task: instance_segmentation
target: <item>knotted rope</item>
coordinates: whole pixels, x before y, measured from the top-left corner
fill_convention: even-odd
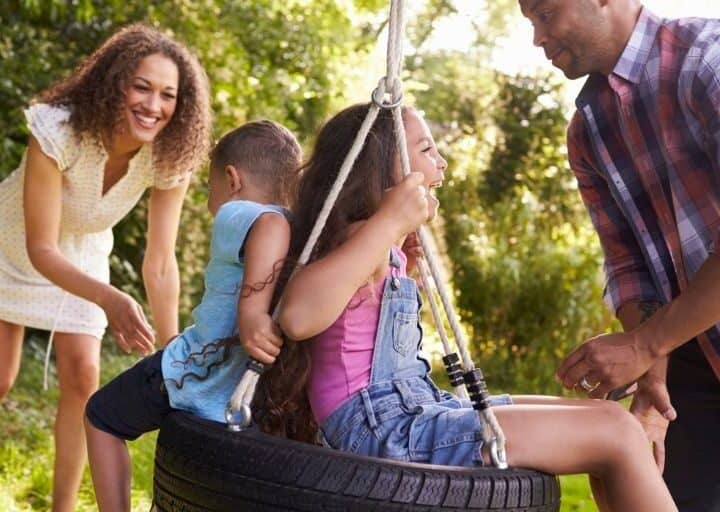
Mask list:
[[[462,396],[467,397],[466,388],[484,427],[481,436],[488,447],[493,462],[497,467],[506,468],[505,437],[490,405],[489,396],[481,371],[475,367],[467,348],[467,343],[447,290],[444,284],[427,230],[421,226],[417,233],[427,263],[462,358],[462,369],[457,363],[457,357],[452,351],[428,278],[428,269],[422,260],[417,261],[419,272],[446,355],[444,359],[452,382]],[[402,85],[399,75],[403,58],[404,0],[391,0],[388,34],[387,65],[386,75],[379,80],[377,87],[372,94],[372,103],[351,148],[342,165],[338,176],[323,205],[322,209],[299,258],[296,269],[306,264],[315,245],[325,226],[327,219],[381,109],[391,109],[403,176],[410,174],[410,167],[404,125],[402,117]],[[231,430],[242,430],[251,424],[251,405],[258,380],[263,368],[261,364],[251,360],[248,367],[231,398],[226,411],[226,419]],[[279,309],[279,304],[272,315],[275,320]]]

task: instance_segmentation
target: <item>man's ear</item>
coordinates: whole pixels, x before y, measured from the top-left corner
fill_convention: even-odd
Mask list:
[[[227,165],[225,168],[225,177],[227,181],[230,191],[233,193],[239,192],[244,186],[244,181],[245,177],[241,170],[236,167],[232,165]]]

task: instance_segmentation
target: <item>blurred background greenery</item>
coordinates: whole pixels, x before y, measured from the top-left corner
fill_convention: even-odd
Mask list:
[[[442,218],[433,228],[476,363],[483,368],[492,392],[562,393],[552,376],[560,358],[585,337],[610,329],[613,322],[601,302],[601,253],[567,165],[564,136],[569,110],[563,84],[547,74],[506,74],[493,65],[493,51],[519,14],[515,0],[481,1],[481,23],[474,24],[473,43],[460,51],[433,43],[434,28],[446,17],[458,15],[454,0],[426,0],[413,3],[408,23],[404,80],[406,102],[424,111],[450,167],[440,193]],[[216,137],[244,121],[264,116],[287,124],[309,148],[317,126],[332,113],[351,102],[365,101],[384,69],[382,38],[387,21],[389,0],[97,0],[5,0],[0,9],[0,179],[20,162],[28,134],[21,112],[32,96],[69,71],[119,26],[141,19],[175,35],[196,51],[211,80]],[[30,332],[18,386],[0,408],[0,510],[45,510],[49,507],[52,455],[51,431],[56,391],[42,393],[40,382],[44,337]],[[188,324],[191,308],[200,299],[210,220],[206,210],[206,169],[199,169],[186,201],[177,250],[182,272],[181,325]],[[111,264],[113,283],[145,302],[138,268],[144,251],[145,207],[136,208],[115,230],[115,249]],[[134,501],[139,509],[150,505],[154,435],[133,444],[135,466]],[[583,476],[563,479],[563,511],[594,511]],[[134,362],[107,342],[103,357],[103,382]],[[94,510],[90,480],[84,479],[81,509]],[[429,335],[430,350],[437,353],[437,342]]]

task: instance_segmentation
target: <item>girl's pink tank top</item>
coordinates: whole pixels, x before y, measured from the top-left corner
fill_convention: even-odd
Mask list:
[[[311,369],[308,382],[309,401],[316,421],[320,424],[337,408],[355,393],[369,384],[374,344],[376,335],[385,279],[391,272],[389,265],[385,276],[377,282],[360,288],[352,298],[338,319],[328,328],[310,341]],[[397,246],[391,249],[401,262],[400,268],[395,271],[398,276],[406,276],[406,256]]]

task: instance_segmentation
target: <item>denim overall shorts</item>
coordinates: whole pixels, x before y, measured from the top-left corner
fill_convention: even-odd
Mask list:
[[[378,327],[374,347],[369,385],[356,393],[333,412],[321,425],[324,442],[330,447],[361,455],[413,462],[457,466],[482,466],[481,420],[469,402],[438,388],[429,378],[430,365],[421,353],[422,333],[418,315],[421,303],[415,280],[399,275],[399,260],[391,252],[391,272],[384,285]],[[493,398],[493,405],[507,405],[511,403],[508,395]]]

